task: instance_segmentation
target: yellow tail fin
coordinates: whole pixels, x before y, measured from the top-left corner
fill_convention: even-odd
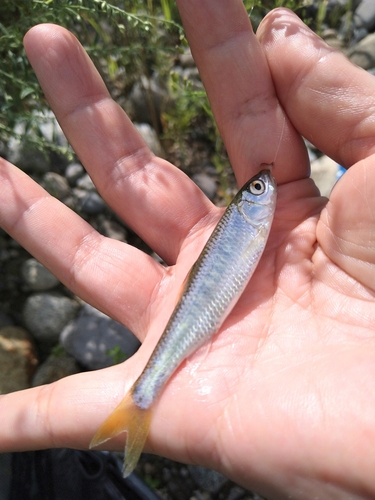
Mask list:
[[[136,466],[142,451],[148,434],[151,418],[151,409],[144,410],[135,405],[131,391],[125,397],[99,428],[90,443],[90,448],[95,447],[116,436],[123,432],[127,432],[123,473],[125,478],[133,471]]]

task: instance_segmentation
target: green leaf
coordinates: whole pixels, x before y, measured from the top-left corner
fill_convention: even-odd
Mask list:
[[[25,98],[34,93],[35,93],[35,89],[31,87],[24,87],[20,93],[20,96],[21,100],[25,99]]]

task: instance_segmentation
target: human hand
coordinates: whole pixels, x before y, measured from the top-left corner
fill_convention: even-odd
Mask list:
[[[146,450],[182,461],[198,463],[218,470],[236,481],[271,498],[371,498],[375,497],[374,460],[375,409],[373,403],[375,306],[373,224],[375,216],[374,178],[371,174],[374,146],[375,78],[350,64],[342,55],[329,48],[289,11],[275,10],[264,19],[255,38],[240,0],[178,1],[191,46],[240,185],[257,172],[261,164],[275,162],[274,174],[279,184],[277,211],[267,248],[247,290],[207,349],[182,365],[163,392],[155,408]],[[0,225],[30,251],[76,294],[126,325],[144,342],[139,352],[124,364],[104,370],[76,375],[46,386],[0,397],[0,451],[8,451],[55,447],[86,448],[98,427],[119,402],[143,368],[173,308],[180,285],[222,212],[211,204],[185,175],[163,160],[153,157],[122,111],[111,100],[101,80],[76,39],[60,27],[44,25],[30,30],[25,41],[27,53],[48,99],[67,136],[103,197],[170,266],[165,268],[127,244],[106,239],[12,165],[0,162]],[[339,182],[326,205],[308,175],[308,160],[300,133],[327,154],[350,169]],[[124,435],[106,444],[122,451]]]

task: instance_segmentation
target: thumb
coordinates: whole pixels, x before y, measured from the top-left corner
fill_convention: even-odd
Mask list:
[[[375,154],[352,166],[343,176],[333,189],[329,201],[321,214],[317,229],[317,239],[326,255],[337,265],[360,283],[375,291],[375,169]]]

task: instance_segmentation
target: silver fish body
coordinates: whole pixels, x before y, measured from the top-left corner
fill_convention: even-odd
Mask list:
[[[131,389],[134,403],[138,408],[149,409],[161,390],[181,362],[216,333],[246,287],[257,265],[265,247],[272,223],[276,202],[276,184],[269,170],[263,170],[244,185],[227,208],[192,269],[180,299],[147,365]]]

